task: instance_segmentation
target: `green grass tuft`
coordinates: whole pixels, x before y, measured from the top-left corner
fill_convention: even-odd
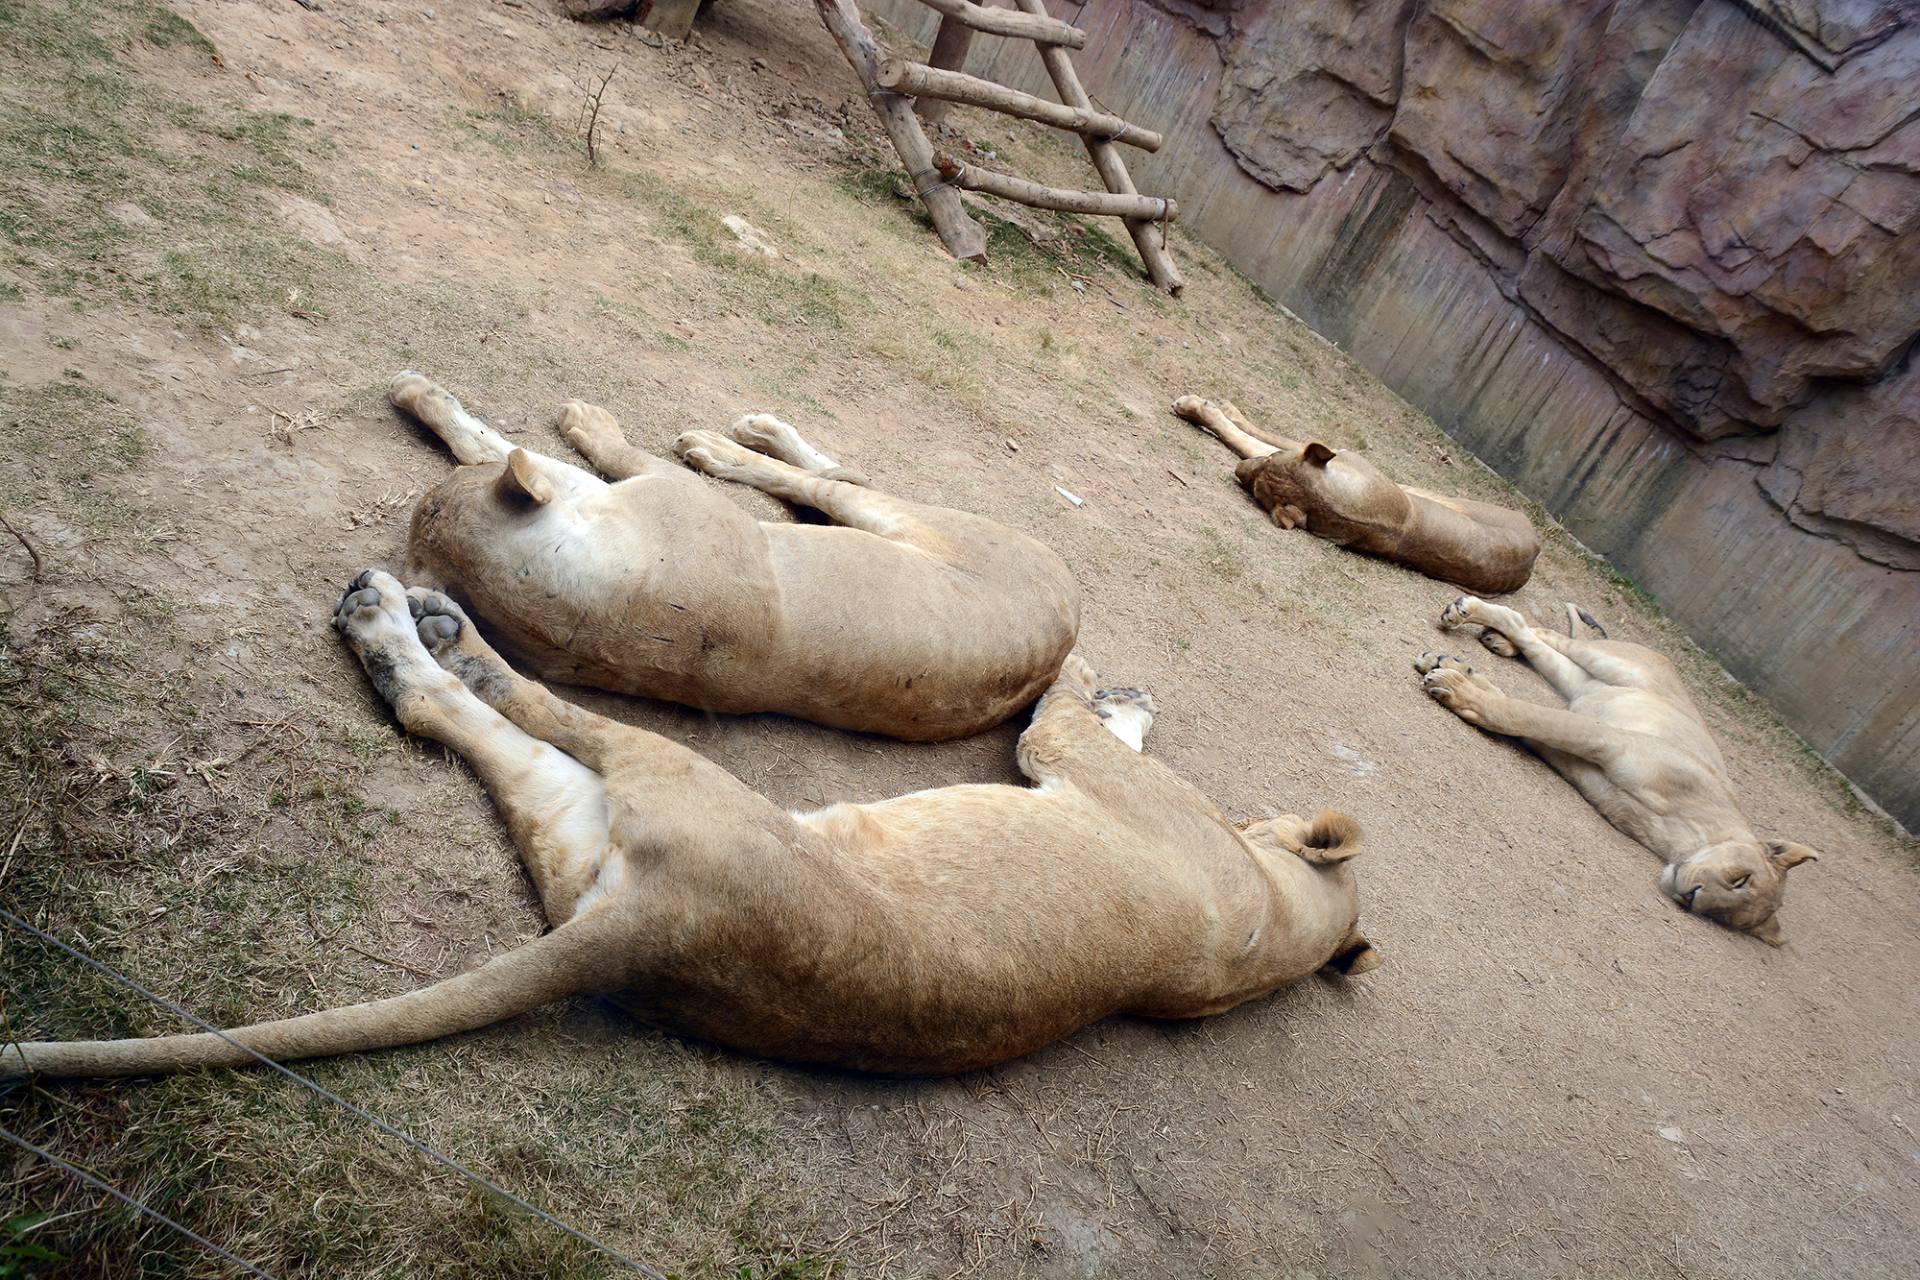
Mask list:
[[[208,326],[228,326],[298,295],[310,299],[335,265],[332,257],[276,229],[270,198],[281,191],[317,195],[305,161],[319,151],[308,119],[229,103],[209,108],[187,100],[179,90],[204,79],[208,90],[223,88],[208,61],[214,45],[182,17],[146,0],[6,0],[0,7],[0,260],[43,291],[80,300],[133,300]],[[167,63],[161,76],[141,74],[135,57]]]

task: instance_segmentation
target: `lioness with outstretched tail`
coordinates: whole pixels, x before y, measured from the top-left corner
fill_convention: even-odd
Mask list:
[[[554,931],[466,973],[399,997],[240,1028],[230,1038],[274,1060],[370,1050],[464,1032],[579,993],[606,994],[647,1021],[767,1057],[907,1075],[961,1072],[1020,1056],[1113,1012],[1180,1019],[1219,1012],[1329,966],[1346,974],[1374,967],[1377,957],[1357,928],[1356,825],[1336,812],[1232,824],[1194,787],[1139,751],[1155,707],[1139,690],[1098,690],[1088,664],[1071,655],[1019,739],[1015,760],[1034,786],[961,785],[801,814],[785,812],[703,757],[665,738],[584,711],[513,671],[445,596],[369,571],[349,585],[334,621],[403,725],[462,754],[489,788],[528,869]],[[122,1076],[253,1061],[228,1039],[205,1033],[107,1042],[31,1043],[0,1047],[0,1075]]]

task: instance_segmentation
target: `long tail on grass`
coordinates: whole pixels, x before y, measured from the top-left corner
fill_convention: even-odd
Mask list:
[[[276,1062],[356,1052],[421,1042],[486,1026],[572,995],[604,987],[606,951],[619,932],[611,912],[597,912],[578,918],[472,971],[400,996],[232,1029],[223,1035],[204,1033],[105,1041],[34,1042],[0,1045],[0,1080],[24,1076],[97,1077],[157,1074],[200,1067],[253,1065],[259,1061],[247,1049]]]

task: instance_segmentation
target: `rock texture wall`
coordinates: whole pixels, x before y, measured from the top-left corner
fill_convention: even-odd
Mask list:
[[[1052,11],[1091,34],[1076,63],[1103,104],[1169,134],[1157,156],[1128,158],[1144,189],[1176,193],[1189,227],[1509,477],[1642,585],[1810,742],[1910,828],[1920,829],[1920,282],[1920,0],[1096,0],[1087,6],[1050,0]],[[1031,92],[1050,93],[1030,46],[980,38],[967,68]],[[917,0],[867,0],[864,6],[925,41],[935,19]]]

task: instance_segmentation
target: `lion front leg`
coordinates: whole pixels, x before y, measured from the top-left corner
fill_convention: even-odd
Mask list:
[[[727,433],[737,443],[822,478],[863,486],[868,482],[858,470],[844,466],[807,441],[793,426],[770,414],[761,413],[744,416],[735,422]]]
[[[439,592],[417,589],[408,592],[408,604],[418,622],[418,635],[435,662],[458,679],[468,691],[524,733],[560,749],[600,773],[609,773],[624,759],[652,742],[664,740],[565,701],[542,685],[519,674],[484,639],[458,604]]]
[[[1231,405],[1224,402],[1216,403],[1195,395],[1185,395],[1173,402],[1171,409],[1174,414],[1201,427],[1225,444],[1243,459],[1260,459],[1280,451],[1280,446],[1257,437],[1251,424]]]
[[[617,481],[647,475],[680,474],[672,464],[629,443],[615,416],[606,409],[581,401],[567,401],[561,408],[557,426],[567,441],[603,475]]]

